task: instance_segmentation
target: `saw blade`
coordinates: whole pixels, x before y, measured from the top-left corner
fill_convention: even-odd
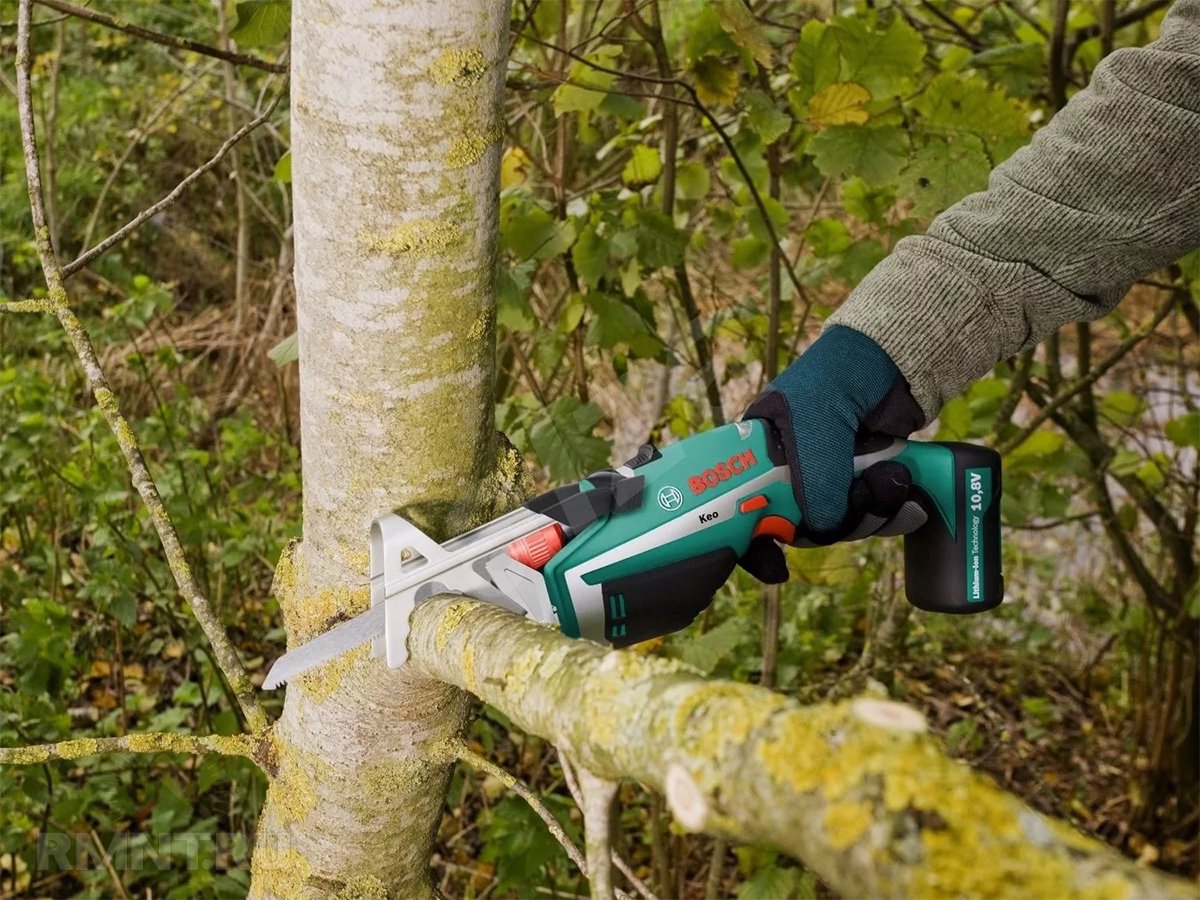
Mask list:
[[[377,604],[366,611],[280,657],[269,670],[263,685],[264,690],[275,689],[292,678],[316,666],[329,661],[361,644],[383,635],[385,628],[385,604]]]

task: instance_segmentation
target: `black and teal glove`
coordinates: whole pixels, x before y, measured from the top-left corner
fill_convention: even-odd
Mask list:
[[[904,465],[888,461],[876,463],[854,476],[855,449],[871,436],[886,435],[906,437],[922,425],[925,418],[902,374],[884,350],[864,334],[843,326],[831,326],[752,402],[742,417],[768,420],[777,428],[792,475],[793,490],[802,515],[795,543],[802,545],[823,545],[875,535],[907,533],[925,522],[925,513],[910,499],[911,477]],[[761,538],[742,561],[743,567],[769,584],[786,580],[787,572],[781,549],[771,541]]]

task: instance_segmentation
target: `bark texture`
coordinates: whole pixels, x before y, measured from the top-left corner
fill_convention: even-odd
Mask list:
[[[498,468],[492,417],[494,303],[501,98],[507,46],[508,0],[295,0],[293,7],[292,145],[304,491],[303,542],[284,554],[275,584],[292,648],[367,607],[368,525],[378,515],[401,507],[439,539],[513,503],[505,490],[515,478],[515,459]],[[392,672],[362,648],[290,684],[267,766],[272,778],[254,855],[252,893],[257,896],[429,896],[428,863],[450,768],[436,748],[459,731],[468,699],[457,688],[425,679],[414,670]]]
[[[969,768],[944,756],[918,712],[901,704],[864,698],[840,704],[806,707],[763,688],[707,679],[679,664],[577,641],[474,600],[442,597],[417,607],[409,640],[412,669],[464,688],[509,716],[519,727],[552,741],[580,765],[604,778],[633,777],[663,792],[681,825],[742,841],[771,845],[801,860],[847,897],[1036,897],[1159,898],[1194,895],[1194,886],[1131,862],[1066,825],[1036,813]]]

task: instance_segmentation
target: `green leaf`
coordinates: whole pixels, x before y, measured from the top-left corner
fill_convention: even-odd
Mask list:
[[[1097,411],[1102,418],[1119,427],[1127,427],[1133,425],[1147,409],[1147,405],[1144,399],[1124,391],[1112,391],[1099,398],[1097,405]]]
[[[572,249],[572,258],[578,275],[590,288],[596,288],[608,269],[609,259],[609,242],[601,238],[593,227],[589,226],[584,228]]]
[[[828,128],[813,136],[807,150],[813,157],[816,167],[824,176],[841,178],[856,176],[873,185],[895,184],[906,157],[906,142],[903,130],[895,126],[873,127],[858,125],[841,125]]]
[[[967,437],[971,427],[972,415],[970,407],[965,397],[954,397],[947,401],[938,414],[938,429],[934,438],[939,441],[949,441],[962,440]]]
[[[643,145],[638,145],[633,148],[630,158],[622,170],[621,175],[622,181],[627,185],[637,187],[652,183],[658,178],[662,170],[662,163],[657,148]]]
[[[287,364],[298,360],[298,334],[293,332],[278,343],[268,351],[268,356],[277,367],[282,367]]]
[[[840,254],[840,258],[834,268],[833,273],[836,277],[853,285],[860,281],[881,261],[887,256],[888,251],[880,241],[873,239],[858,240]]]
[[[738,270],[750,269],[762,264],[769,254],[769,244],[752,235],[732,241],[731,246],[731,262],[734,268]]]
[[[791,59],[791,67],[799,85],[797,89],[801,107],[813,93],[838,80],[841,62],[835,29],[816,19],[810,19],[802,28],[801,37]]]
[[[1065,437],[1057,431],[1043,430],[1037,430],[1009,454],[1010,458],[1014,460],[1022,460],[1050,456],[1062,449],[1065,443]]]
[[[497,324],[512,332],[530,332],[537,326],[537,320],[528,298],[530,282],[529,271],[532,264],[525,263],[510,270],[502,267],[497,274]]]
[[[1179,447],[1200,447],[1200,412],[1193,411],[1176,418],[1167,423],[1164,427],[1164,433],[1169,440]]]
[[[887,213],[895,203],[895,191],[889,188],[873,188],[860,178],[852,178],[842,184],[842,204],[847,213],[864,222],[879,225],[883,224]]]
[[[881,29],[866,17],[854,16],[840,16],[831,25],[841,52],[841,79],[861,83],[876,99],[901,94],[920,71],[925,51],[925,44],[920,35],[899,15],[894,15],[889,25]]]
[[[821,218],[813,221],[808,227],[805,232],[806,241],[815,256],[819,258],[823,258],[840,253],[850,247],[854,241],[844,223],[839,220],[830,218]]]
[[[809,883],[805,884],[805,875],[796,869],[786,869],[771,865],[761,870],[753,877],[738,887],[737,896],[738,900],[788,900],[815,897],[815,892],[810,878]]]
[[[1165,471],[1170,467],[1167,461],[1160,459],[1148,459],[1139,466],[1135,473],[1136,477],[1148,488],[1155,491],[1162,487],[1166,479]]]
[[[566,396],[556,400],[544,410],[541,417],[529,430],[530,441],[541,462],[545,465],[552,481],[565,481],[579,478],[586,473],[607,466],[611,452],[611,442],[592,435],[593,429],[603,420],[604,414],[595,404],[581,402],[576,396]]]
[[[932,140],[918,152],[902,175],[900,181],[900,194],[913,200],[913,214],[917,216],[931,216],[950,206],[966,195],[986,188],[990,165],[977,140],[966,137],[950,143],[940,140]]]
[[[545,878],[544,870],[552,866],[558,867],[567,864],[566,855],[557,841],[527,803],[512,796],[506,796],[486,812],[481,834],[482,840],[481,860],[497,862],[496,885],[499,892],[506,895],[534,884],[542,883]],[[543,801],[547,803],[551,799],[544,796]]]
[[[688,239],[687,235],[678,229],[671,218],[656,211],[644,209],[638,213],[638,224],[634,230],[637,241],[637,258],[645,266],[652,269],[675,266],[682,262]]]
[[[280,42],[286,37],[290,27],[291,11],[290,0],[245,0],[236,4],[236,22],[229,36],[244,48],[269,46]]]
[[[768,196],[761,197],[763,207],[767,212],[777,235],[784,233],[789,220],[789,215],[786,208],[777,200]],[[753,206],[745,211],[745,221],[750,234],[767,244],[772,242],[771,235],[767,228],[761,211],[757,206]]]
[[[762,139],[764,145],[770,145],[787,133],[792,123],[791,117],[781,111],[765,93],[756,88],[747,92],[746,99],[748,110],[745,123]]]
[[[756,18],[742,0],[717,0],[715,7],[716,16],[723,29],[738,46],[749,53],[761,66],[768,67],[772,64],[772,49]]]
[[[589,342],[606,349],[626,347],[634,357],[642,358],[653,357],[662,349],[663,344],[637,310],[621,299],[609,297],[603,294],[591,294],[587,299],[595,314],[589,321],[587,336]]]
[[[676,172],[676,188],[679,199],[694,201],[704,198],[710,190],[710,178],[707,168],[701,163],[689,161],[678,164]]]
[[[684,662],[706,673],[710,673],[740,645],[752,636],[752,626],[749,620],[744,617],[737,616],[726,620],[707,632],[693,636],[689,634],[683,641],[678,654]]]
[[[943,73],[934,78],[913,105],[922,115],[927,129],[954,135],[970,133],[989,140],[995,140],[1027,135],[1029,130],[1028,118],[1020,106],[1006,97],[1002,92],[991,88],[979,81],[965,78],[956,73]]]
[[[289,148],[280,158],[274,168],[272,176],[273,180],[283,183],[290,183],[292,179],[292,155]]]
[[[568,82],[557,87],[551,97],[556,117],[568,112],[582,112],[597,108],[608,95],[607,91],[616,79],[616,75],[575,60],[568,70]],[[585,56],[592,63],[610,68],[621,54],[621,47],[614,45],[603,45]]]
[[[521,260],[533,259],[544,260],[558,255],[569,249],[575,240],[575,230],[572,222],[557,222],[550,213],[538,206],[528,205],[511,209],[502,219],[502,244],[516,254]]]

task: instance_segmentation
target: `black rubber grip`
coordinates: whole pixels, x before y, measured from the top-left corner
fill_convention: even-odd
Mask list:
[[[605,612],[605,637],[617,648],[677,631],[689,625],[701,611],[707,607],[716,591],[726,582],[736,566],[737,558],[732,548],[721,548],[697,556],[602,583]]]

